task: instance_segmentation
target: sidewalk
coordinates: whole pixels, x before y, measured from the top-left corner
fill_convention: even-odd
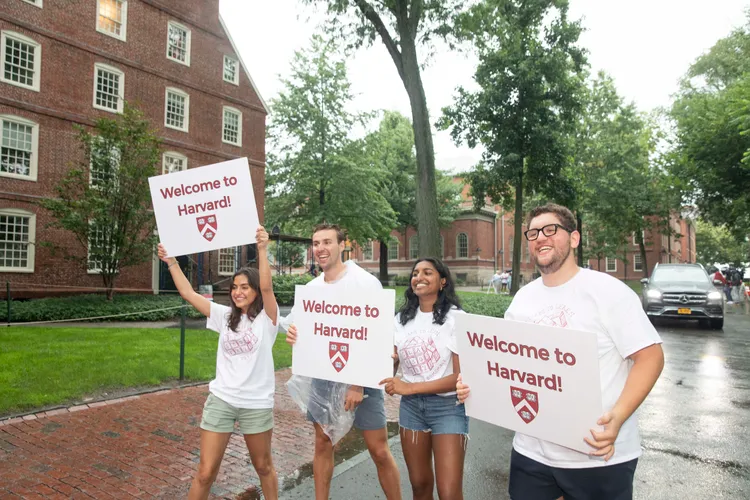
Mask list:
[[[185,498],[199,461],[199,425],[203,405],[208,393],[207,385],[163,391],[52,411],[0,422],[0,498],[57,499],[77,498],[118,499],[145,498]],[[273,456],[281,485],[296,482],[302,468],[313,459],[313,429],[288,395],[285,384],[291,374],[289,368],[276,372],[275,426],[273,440]],[[258,479],[254,472],[241,434],[235,433],[231,439],[210,498],[258,498]],[[386,397],[386,411],[390,422],[398,419],[398,399]]]

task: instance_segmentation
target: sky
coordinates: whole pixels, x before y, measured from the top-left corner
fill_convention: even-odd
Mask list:
[[[750,6],[749,0],[570,0],[569,18],[581,19],[586,30],[579,39],[580,45],[589,51],[589,61],[592,72],[605,71],[613,77],[620,94],[643,111],[669,106],[679,80],[694,60],[735,28],[745,24],[745,12]],[[294,52],[308,47],[310,39],[325,19],[325,15],[301,4],[300,0],[220,0],[220,11],[240,54],[262,97],[269,103],[282,88],[280,79],[288,75]],[[386,48],[377,41],[371,48],[359,50],[347,65],[355,98],[352,111],[396,110],[411,118],[408,97]],[[453,104],[456,86],[471,87],[477,60],[469,54],[452,52],[445,48],[438,51],[422,75],[431,121],[435,123],[443,107]],[[447,130],[434,133],[436,166],[445,172],[467,171],[481,159],[481,150],[454,144]]]

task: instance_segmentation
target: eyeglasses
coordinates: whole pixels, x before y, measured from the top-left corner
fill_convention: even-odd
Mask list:
[[[529,241],[533,241],[537,239],[540,233],[543,233],[546,237],[550,237],[556,234],[558,229],[559,228],[571,233],[574,231],[559,224],[554,223],[546,225],[539,229],[536,228],[530,229],[524,232],[525,237]]]

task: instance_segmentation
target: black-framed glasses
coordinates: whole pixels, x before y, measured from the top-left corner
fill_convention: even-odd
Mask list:
[[[558,228],[562,229],[570,233],[574,230],[569,229],[562,225],[555,223],[552,224],[549,224],[537,229],[537,228],[530,229],[524,232],[525,237],[529,241],[533,241],[537,239],[540,233],[540,232],[547,237],[551,237],[557,233]]]

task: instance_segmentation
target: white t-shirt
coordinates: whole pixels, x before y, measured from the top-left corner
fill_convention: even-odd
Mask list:
[[[243,316],[234,332],[228,326],[229,315],[231,311],[230,307],[211,302],[210,316],[207,320],[207,328],[220,333],[217,352],[216,377],[209,385],[210,392],[229,404],[238,408],[261,409],[274,408],[275,377],[272,350],[278,331],[278,324],[274,325],[264,310],[252,321],[248,320],[247,316]]]
[[[457,353],[455,329],[455,316],[464,312],[454,307],[446,315],[444,325],[439,325],[433,322],[433,312],[423,312],[418,309],[415,318],[402,326],[400,322],[400,313],[395,316],[395,326],[394,343],[397,350],[404,381],[411,383],[419,383],[437,380],[453,374],[452,354]],[[442,396],[456,395],[455,391],[438,394]]]
[[[541,277],[520,289],[505,314],[506,319],[592,332],[597,334],[602,400],[605,412],[611,410],[620,396],[632,366],[632,360],[625,359],[632,354],[651,345],[661,343],[661,339],[643,311],[639,297],[626,285],[619,280],[601,272],[581,268],[572,279],[560,286],[550,287],[544,286]],[[629,461],[641,456],[640,437],[635,412],[622,426],[615,444],[615,455],[607,462],[599,458],[516,432],[513,444],[516,451],[546,465],[563,468],[586,468],[612,465]],[[596,422],[592,422],[590,427],[596,429]]]

